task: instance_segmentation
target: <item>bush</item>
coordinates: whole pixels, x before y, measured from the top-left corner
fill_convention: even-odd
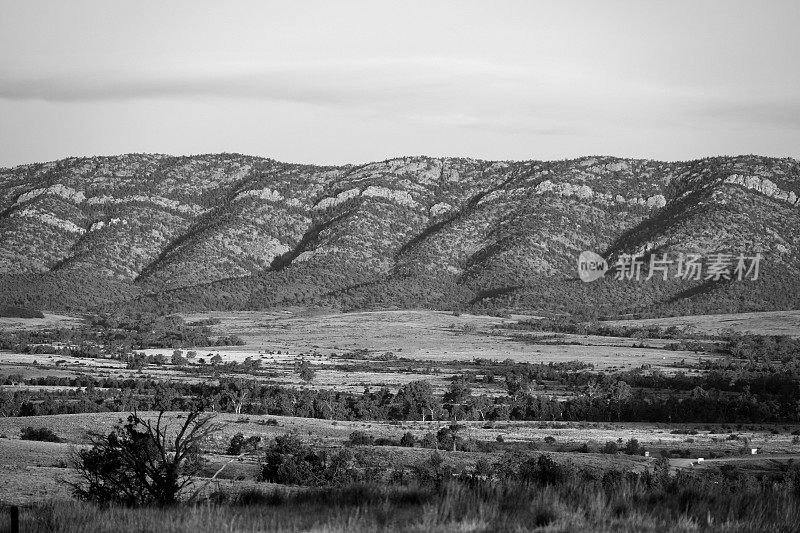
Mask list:
[[[275,438],[274,443],[266,450],[262,462],[260,480],[277,483],[313,486],[338,485],[359,481],[363,478],[356,464],[355,457],[349,449],[340,449],[333,452],[316,451],[293,435],[287,434]]]
[[[400,441],[400,445],[406,447],[412,447],[416,444],[416,439],[411,432],[406,432],[402,437]]]
[[[226,450],[226,454],[231,455],[240,455],[256,448],[261,439],[259,436],[252,436],[245,438],[242,433],[237,433],[232,437]]]
[[[304,382],[310,382],[314,380],[316,373],[309,363],[309,362],[304,359],[302,359],[295,370],[295,374],[296,372]]]
[[[626,442],[624,452],[628,455],[644,455],[644,448],[639,444],[638,439],[632,438]]]
[[[77,458],[78,481],[72,485],[75,495],[82,499],[103,503],[115,503],[127,505],[169,505],[177,503],[181,491],[192,483],[192,478],[200,469],[199,444],[222,427],[211,423],[212,417],[201,417],[200,411],[194,410],[187,415],[174,440],[168,437],[167,426],[162,423],[163,411],[159,415],[155,425],[133,414],[129,416],[126,424],[117,426],[106,436],[99,434],[90,434],[93,448],[80,451]]]
[[[601,451],[606,454],[616,454],[618,451],[618,446],[616,442],[612,441],[608,441],[603,447]]]
[[[423,448],[436,449],[438,446],[438,440],[436,436],[432,433],[428,431],[423,437],[420,444]]]
[[[542,454],[536,459],[531,458],[525,461],[520,465],[518,475],[520,480],[537,482],[542,485],[558,485],[564,483],[571,476],[572,471],[569,466],[560,464],[556,462],[547,454]]]
[[[414,473],[419,483],[424,484],[432,483],[437,487],[441,487],[445,480],[449,480],[452,476],[452,469],[448,466],[444,464],[444,459],[438,451],[434,451],[428,459],[419,464],[414,467]]]
[[[24,440],[50,442],[62,442],[62,439],[54,433],[51,429],[42,427],[37,429],[30,427],[26,427],[21,430],[20,438]]]
[[[363,445],[370,446],[374,445],[375,441],[374,437],[370,435],[364,431],[356,430],[349,435],[348,442],[349,445]]]
[[[478,476],[490,477],[493,473],[493,468],[491,464],[488,460],[484,458],[480,458],[476,463],[474,470],[475,475]]]
[[[455,444],[455,436],[452,431],[448,428],[440,428],[436,435],[437,439],[439,448],[445,450],[453,449]]]
[[[688,449],[673,449],[668,452],[672,458],[673,457],[689,458],[692,452]]]
[[[600,444],[595,440],[591,439],[582,445],[582,451],[589,453],[598,453],[600,450]]]

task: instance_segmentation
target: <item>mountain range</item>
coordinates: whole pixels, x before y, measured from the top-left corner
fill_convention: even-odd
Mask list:
[[[346,310],[395,307],[502,312],[523,311],[598,317],[788,309],[800,308],[800,161],[756,156],[716,157],[680,162],[594,157],[557,161],[488,161],[460,158],[405,157],[361,165],[313,166],[235,154],[218,154],[180,157],[152,154],[130,154],[121,156],[77,158],[0,169],[0,305],[52,310],[130,309],[165,312],[210,309],[260,309],[293,306],[311,306]],[[695,253],[707,259],[717,253],[731,254],[730,276],[686,280],[675,271],[646,280],[650,258],[676,258]],[[578,279],[577,258],[584,249],[597,252],[613,265],[632,254],[643,257],[642,279],[619,279],[612,272],[589,284]],[[758,279],[737,279],[734,270],[737,255],[761,258]]]

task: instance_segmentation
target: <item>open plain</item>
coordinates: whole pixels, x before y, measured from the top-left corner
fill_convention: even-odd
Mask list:
[[[0,352],[0,376],[7,376],[2,393],[86,392],[86,386],[31,384],[38,377],[152,380],[168,383],[211,384],[227,379],[253,379],[262,385],[356,394],[385,387],[392,392],[419,379],[431,383],[435,394],[445,394],[454,378],[469,370],[477,373],[470,394],[498,398],[506,395],[506,378],[486,379],[485,365],[552,364],[580,363],[600,374],[658,372],[664,375],[703,375],[702,362],[721,362],[726,356],[714,352],[714,342],[702,348],[669,346],[677,341],[663,337],[594,335],[520,330],[518,326],[538,319],[520,314],[503,318],[429,311],[384,311],[349,313],[310,312],[294,308],[283,312],[219,312],[181,316],[186,323],[208,323],[213,335],[240,337],[242,346],[192,346],[195,355],[180,364],[169,364],[172,349],[146,348],[140,352],[152,357],[161,354],[168,362],[135,368],[110,354],[92,358],[46,353]],[[463,420],[460,432],[466,442],[494,444],[463,451],[442,451],[446,462],[459,469],[474,467],[478,460],[497,461],[507,450],[533,450],[582,467],[644,472],[660,454],[670,458],[671,469],[717,468],[730,463],[746,465],[751,471],[775,473],[800,457],[797,424],[753,423],[691,423],[547,420],[495,420]],[[89,445],[88,433],[107,433],[127,416],[125,411],[0,418],[0,466],[4,474],[0,489],[0,502],[27,503],[53,498],[70,498],[69,481],[77,451]],[[282,434],[291,433],[316,446],[332,449],[346,445],[354,430],[395,442],[408,432],[418,441],[454,423],[446,414],[435,420],[343,420],[267,414],[236,414],[224,411],[213,414],[223,428],[208,444],[207,475],[230,460],[224,454],[228,442],[237,432],[265,443]],[[680,326],[705,335],[717,334],[723,326],[753,333],[800,333],[793,328],[798,312],[613,322],[607,325],[628,327]],[[361,448],[374,464],[410,468],[431,452],[422,449],[388,445]],[[6,332],[81,326],[81,317],[47,315],[35,325],[19,319],[1,319]],[[533,385],[531,393],[564,400],[583,395],[581,388],[541,378]],[[257,460],[250,456],[239,460],[218,477],[218,482],[257,478]],[[649,452],[648,457],[603,453],[603,446],[611,441],[621,448],[632,439]],[[21,441],[20,434],[25,427],[49,428],[62,442]],[[309,361],[316,372],[313,380],[302,380],[296,370],[299,361]],[[174,412],[167,416],[173,426],[179,423],[181,415]],[[257,360],[258,364],[243,372],[240,365]],[[213,356],[221,357],[218,364],[211,366]],[[153,412],[142,412],[145,418],[153,419]]]

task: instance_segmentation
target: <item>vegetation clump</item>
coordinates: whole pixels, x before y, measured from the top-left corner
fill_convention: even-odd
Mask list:
[[[93,447],[77,452],[76,465],[79,480],[72,484],[74,493],[79,498],[100,503],[112,503],[130,506],[154,505],[172,505],[178,503],[181,493],[194,482],[193,476],[197,474],[201,465],[201,445],[207,438],[221,429],[219,425],[212,422],[213,417],[204,415],[197,409],[187,414],[181,426],[173,433],[168,431],[163,412],[159,413],[155,422],[141,418],[136,414],[131,414],[125,424],[118,425],[107,435],[92,433],[90,437]]]
[[[22,440],[26,440],[48,442],[62,442],[62,439],[51,430],[51,429],[43,427],[39,428],[34,428],[29,426],[22,429],[20,433],[20,437]]]

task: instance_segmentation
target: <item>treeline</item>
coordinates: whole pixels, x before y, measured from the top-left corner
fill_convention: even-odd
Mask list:
[[[663,327],[655,325],[651,326],[634,326],[612,325],[594,321],[581,321],[571,317],[555,317],[551,318],[530,319],[508,324],[498,325],[495,328],[529,331],[605,336],[676,339],[685,337],[688,333],[683,329],[676,326]]]
[[[7,416],[41,415],[80,412],[139,410],[185,410],[199,402],[211,410],[241,414],[272,415],[342,420],[519,420],[738,423],[792,423],[800,421],[800,381],[782,376],[757,376],[733,386],[725,375],[697,376],[650,376],[629,372],[610,375],[591,372],[569,372],[524,365],[516,365],[503,376],[509,394],[496,396],[471,393],[475,375],[455,376],[442,396],[437,395],[427,381],[413,381],[402,386],[395,394],[386,387],[376,390],[366,389],[361,394],[324,390],[300,389],[260,383],[246,378],[223,378],[217,383],[184,383],[137,379],[39,378],[25,380],[28,385],[83,387],[64,391],[7,390],[0,394],[0,414]],[[538,390],[541,378],[557,378],[574,388],[576,395],[563,401]],[[14,384],[14,378],[4,378],[0,383]]]
[[[79,357],[100,357],[148,348],[182,348],[202,346],[220,346],[243,345],[244,341],[237,336],[214,336],[209,326],[204,324],[196,325],[188,324],[178,315],[161,316],[152,314],[123,315],[117,314],[100,314],[90,317],[88,325],[74,328],[59,328],[28,331],[0,331],[0,349],[11,350],[22,353],[37,353]]]
[[[746,359],[751,362],[762,362],[768,365],[776,363],[786,363],[800,361],[800,338],[783,335],[770,336],[764,335],[744,334],[740,335],[729,335],[724,339],[724,343],[718,351],[736,358]]]

